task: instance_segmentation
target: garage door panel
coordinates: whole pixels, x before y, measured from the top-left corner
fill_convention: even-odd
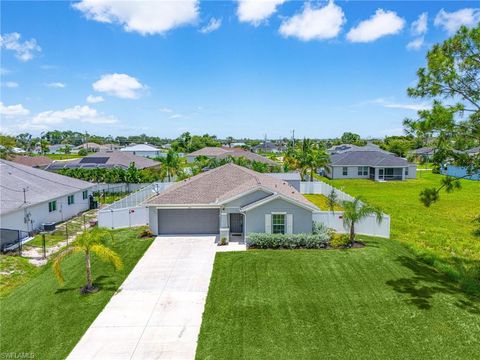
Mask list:
[[[219,231],[219,209],[158,209],[158,222],[159,234],[217,234]]]

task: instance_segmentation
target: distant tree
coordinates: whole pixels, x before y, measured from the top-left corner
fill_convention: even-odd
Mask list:
[[[123,265],[121,258],[117,253],[106,246],[105,243],[114,236],[108,231],[96,228],[96,229],[85,231],[80,235],[77,238],[73,245],[72,245],[58,255],[53,262],[53,270],[58,282],[63,283],[64,279],[62,274],[61,267],[62,262],[67,258],[76,253],[83,253],[85,258],[86,280],[86,285],[82,288],[81,292],[85,294],[93,292],[97,290],[93,285],[91,264],[91,255],[94,254],[98,256],[102,261],[111,263],[117,271],[123,267]]]
[[[15,147],[16,143],[16,139],[12,136],[3,134],[0,134],[0,158],[4,159],[8,157],[8,156],[11,152],[12,148]]]
[[[345,144],[354,144],[361,140],[361,139],[360,135],[354,133],[348,132],[344,132],[342,136],[341,137],[341,142]]]
[[[230,147],[232,146],[230,145],[234,142],[234,138],[230,136],[228,136],[225,141],[226,144]]]
[[[167,177],[169,182],[172,180],[172,177],[179,174],[182,168],[181,160],[178,154],[173,150],[169,150],[165,157],[157,158],[157,159],[162,165],[162,173]]]
[[[87,149],[83,148],[79,150],[78,153],[79,156],[84,156],[88,155],[88,153]]]
[[[466,168],[468,175],[480,171],[480,155],[471,156],[455,151],[454,144],[468,141],[469,144],[480,145],[480,23],[476,27],[469,29],[463,25],[454,36],[440,44],[435,44],[427,54],[427,65],[417,71],[418,82],[415,86],[408,89],[409,97],[433,99],[432,109],[419,111],[417,120],[407,119],[403,122],[407,132],[420,138],[427,140],[436,150],[432,161],[436,167],[440,167],[448,162]],[[443,178],[439,187],[424,189],[420,195],[420,199],[426,207],[439,200],[440,190],[452,191],[461,187],[459,180],[448,176]]]
[[[382,223],[383,216],[382,211],[377,207],[363,203],[362,199],[359,197],[351,201],[342,201],[341,204],[343,208],[343,222],[344,226],[349,228],[349,237],[351,245],[353,245],[355,241],[355,225],[367,217],[371,215],[375,215],[378,223]]]

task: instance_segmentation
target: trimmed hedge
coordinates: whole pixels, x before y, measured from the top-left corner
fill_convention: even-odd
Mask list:
[[[315,234],[278,234],[256,233],[248,234],[247,241],[246,240],[248,248],[269,249],[281,249],[314,248],[312,249],[326,248],[329,244],[330,238],[330,234],[326,232]]]

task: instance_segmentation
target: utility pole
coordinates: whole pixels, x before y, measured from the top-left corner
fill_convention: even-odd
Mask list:
[[[267,134],[264,134],[264,152],[266,152],[266,146],[267,138]]]
[[[292,138],[293,146],[295,146],[295,129],[293,129],[292,132]]]
[[[23,188],[23,192],[24,204],[26,204],[27,203],[26,198],[26,192],[28,188]]]

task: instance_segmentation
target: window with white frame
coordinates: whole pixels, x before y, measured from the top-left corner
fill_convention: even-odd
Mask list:
[[[409,169],[407,166],[405,169],[405,176],[408,176],[409,174]]]
[[[348,174],[348,167],[342,167],[342,174],[343,176],[347,176]]]
[[[272,214],[272,233],[277,234],[285,234],[285,214]]]

